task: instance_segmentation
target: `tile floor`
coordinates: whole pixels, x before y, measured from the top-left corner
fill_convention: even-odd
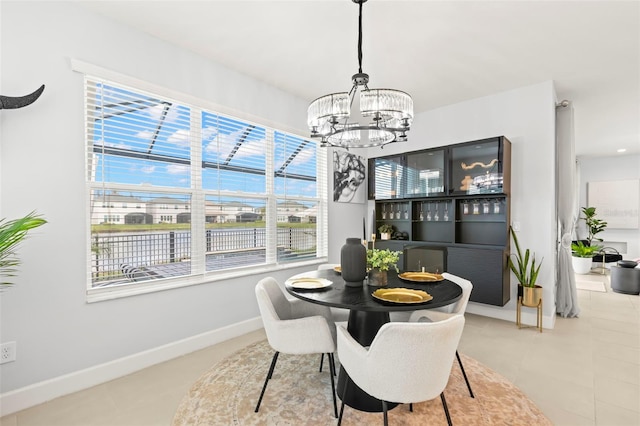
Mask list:
[[[558,318],[555,329],[539,333],[534,328],[519,329],[512,323],[469,314],[459,351],[475,358],[507,377],[532,399],[556,425],[605,426],[640,425],[640,297],[613,293],[607,287],[607,293],[578,290],[582,312],[579,318],[570,319]],[[83,391],[60,398],[0,419],[1,426],[73,426],[121,425],[125,426],[170,425],[176,407],[193,382],[206,370],[223,358],[249,344],[264,338],[264,332],[260,330]]]

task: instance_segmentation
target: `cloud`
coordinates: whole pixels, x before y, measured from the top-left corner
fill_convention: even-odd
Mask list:
[[[190,143],[190,134],[189,130],[183,129],[178,130],[168,137],[167,141],[172,144],[183,147],[189,147]]]
[[[190,173],[190,166],[188,165],[176,164],[171,164],[166,166],[166,169],[168,173],[173,175],[186,174]]]
[[[205,147],[205,151],[210,154],[214,154],[219,153],[218,158],[226,158],[232,151],[236,145],[237,142],[247,129],[243,128],[228,134],[218,134],[216,138]],[[259,156],[264,157],[265,153],[266,141],[263,139],[254,139],[250,138],[244,140],[234,155],[234,159]]]
[[[146,130],[144,130],[137,133],[136,136],[138,138],[146,140],[151,140],[154,134],[153,132]]]
[[[297,164],[297,165],[306,163],[314,159],[315,159],[315,151],[314,149],[310,149],[307,147],[304,149],[296,155],[296,157],[292,160],[292,164]]]
[[[159,120],[163,118],[165,108],[168,108],[168,110],[164,116],[164,121],[169,122],[174,122],[178,121],[179,117],[179,112],[177,106],[174,105],[168,106],[162,103],[146,108],[145,111],[149,116],[155,120]]]
[[[218,130],[216,127],[212,126],[207,126],[202,129],[202,139],[206,141],[215,138],[218,134]]]
[[[142,166],[140,169],[141,172],[146,174],[150,174],[154,173],[155,169],[155,166],[151,165],[147,166]]]

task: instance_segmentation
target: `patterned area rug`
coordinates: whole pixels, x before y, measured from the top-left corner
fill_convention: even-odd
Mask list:
[[[320,355],[297,356],[281,354],[258,413],[253,411],[274,352],[265,340],[246,347],[207,371],[193,386],[180,403],[173,420],[173,426],[186,425],[335,425],[330,388],[330,379],[326,362],[322,373],[318,372]],[[551,423],[525,395],[503,377],[471,358],[460,354],[475,395],[474,400],[470,397],[459,367],[455,361],[445,394],[452,419],[453,425],[551,425]],[[414,404],[414,411],[410,413],[408,405],[400,405],[389,412],[389,423],[395,425],[446,425],[446,419],[439,397],[435,400]],[[346,406],[343,418],[343,425],[382,424],[382,414],[361,412]]]

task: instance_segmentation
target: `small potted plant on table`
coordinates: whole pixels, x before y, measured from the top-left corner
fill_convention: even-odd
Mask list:
[[[398,273],[399,271],[397,264],[401,251],[392,251],[388,249],[369,249],[367,252],[367,265],[369,269],[369,285],[376,286],[387,286],[387,272],[392,266]]]

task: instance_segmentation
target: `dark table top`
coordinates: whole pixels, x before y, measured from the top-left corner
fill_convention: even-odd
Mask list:
[[[420,283],[401,280],[394,271],[388,271],[388,285],[385,287],[369,286],[366,279],[361,287],[348,287],[339,273],[330,269],[314,271],[298,274],[293,277],[306,277],[325,278],[333,282],[332,286],[319,290],[298,290],[285,283],[285,287],[288,292],[299,299],[322,305],[360,311],[380,312],[399,311],[413,311],[421,309],[430,309],[445,306],[457,301],[462,296],[462,289],[456,284],[447,280],[431,283]],[[376,289],[399,287],[419,290],[423,290],[432,295],[433,299],[425,303],[417,304],[383,304],[371,295]]]

